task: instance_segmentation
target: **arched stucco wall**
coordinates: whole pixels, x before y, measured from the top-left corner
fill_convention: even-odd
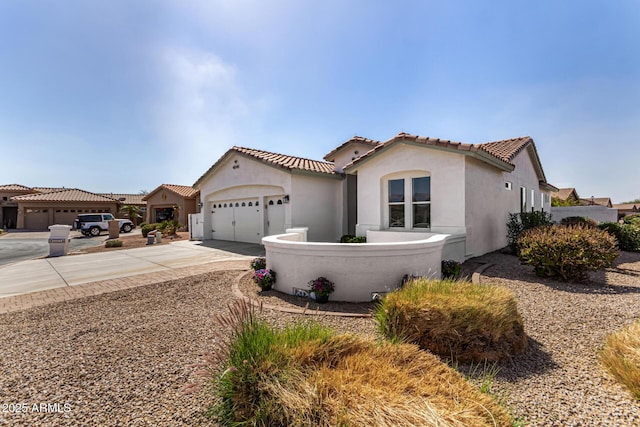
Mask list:
[[[363,302],[371,300],[373,293],[384,293],[398,289],[405,274],[440,278],[441,272],[441,263],[444,253],[448,258],[457,257],[464,257],[464,235],[451,235],[427,233],[395,233],[392,237],[395,241],[383,241],[385,232],[379,232],[378,237],[372,234],[367,238],[376,243],[354,244],[347,244],[316,242],[305,242],[302,232],[294,232],[286,234],[266,237],[262,239],[266,254],[268,268],[275,271],[277,279],[273,289],[286,293],[293,294],[296,288],[306,290],[308,282],[320,276],[324,276],[335,283],[336,291],[329,297],[335,301]]]

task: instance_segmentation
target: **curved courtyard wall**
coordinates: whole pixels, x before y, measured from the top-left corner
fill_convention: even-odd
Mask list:
[[[455,235],[428,233],[403,233],[379,231],[369,231],[367,235],[368,243],[358,244],[313,242],[305,241],[305,229],[296,229],[284,234],[266,237],[262,239],[265,249],[267,261],[267,268],[275,270],[277,279],[273,289],[286,293],[295,294],[297,290],[307,290],[309,281],[322,275],[335,283],[335,292],[331,294],[330,299],[336,301],[360,302],[371,301],[374,294],[381,294],[395,290],[401,285],[402,279],[406,274],[440,278],[443,255],[448,259],[463,261],[465,235]]]

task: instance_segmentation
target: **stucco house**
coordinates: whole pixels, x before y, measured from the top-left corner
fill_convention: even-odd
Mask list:
[[[64,224],[71,225],[79,213],[100,212],[110,212],[116,215],[119,210],[119,200],[78,189],[54,189],[54,191],[39,192],[12,197],[10,200],[18,204],[16,229],[46,230],[48,226],[55,224]]]
[[[401,133],[384,142],[358,137],[351,138],[326,155],[324,162],[237,146],[230,149],[195,182],[193,187],[199,191],[203,207],[204,238],[260,243],[265,236],[283,233],[287,228],[308,227],[307,238],[309,242],[335,242],[344,234],[364,235],[369,231],[443,233],[467,236],[462,258],[477,256],[506,246],[506,223],[510,212],[550,210],[550,193],[558,190],[547,182],[533,139],[524,137],[480,144],[468,144]]]
[[[197,212],[199,191],[190,186],[170,184],[162,184],[142,198],[147,206],[145,220],[148,223],[152,223],[161,222],[167,220],[176,220],[182,225],[188,224],[188,215]]]

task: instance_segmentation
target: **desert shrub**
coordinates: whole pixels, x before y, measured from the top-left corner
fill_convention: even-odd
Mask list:
[[[366,236],[365,236],[344,235],[340,238],[340,243],[366,243]]]
[[[146,238],[149,232],[155,230],[158,226],[157,222],[152,224],[146,224],[143,226],[141,226],[141,230],[143,237],[145,237]]]
[[[640,226],[640,214],[631,214],[633,215],[628,215],[623,218],[623,220],[624,224],[628,224],[633,225]]]
[[[169,221],[164,221],[161,223],[157,225],[156,229],[160,231],[163,235],[168,236],[175,235],[177,230],[180,226],[180,225],[177,220],[167,220]]]
[[[561,225],[580,225],[588,227],[597,227],[598,223],[594,220],[587,217],[574,216],[563,218],[560,222]]]
[[[146,225],[148,224],[146,222],[142,222],[139,224],[139,228],[140,226],[141,228]]]
[[[640,226],[637,226],[629,224],[622,224],[609,222],[607,223],[601,223],[599,226],[600,229],[605,231],[615,237],[619,250],[634,252],[640,251]]]
[[[377,307],[374,316],[379,330],[389,339],[416,343],[422,348],[444,357],[450,357],[461,362],[490,361],[500,360],[521,352],[527,347],[527,341],[522,320],[517,310],[516,302],[511,292],[505,288],[474,284],[464,281],[443,281],[421,278],[409,282],[399,290],[388,294]]]
[[[613,236],[599,229],[574,225],[567,226],[556,225],[532,229],[524,232],[518,242],[519,259],[524,263],[533,266],[537,275],[543,277],[552,277],[564,280],[581,280],[585,278],[588,271],[593,271],[610,266],[618,254]]]
[[[543,211],[534,211],[535,212],[510,213],[508,222],[507,223],[507,236],[509,249],[513,253],[517,253],[517,242],[520,236],[524,231],[541,226],[549,225],[552,223],[551,218],[551,214]]]
[[[119,240],[109,240],[105,241],[105,246],[106,248],[121,247],[123,246],[123,242]]]
[[[441,264],[441,270],[443,279],[456,279],[460,277],[461,271],[461,264],[454,260],[443,260]]]
[[[640,319],[607,337],[605,346],[600,354],[600,359],[605,367],[614,377],[627,386],[636,399],[640,399]]]
[[[259,270],[266,269],[266,257],[257,257],[252,260],[250,266],[254,271]]]
[[[496,403],[490,395],[483,393],[433,355],[409,344],[380,343],[350,335],[339,335],[315,323],[299,323],[277,331],[260,319],[246,303],[240,302],[231,307],[231,315],[215,316],[218,324],[214,350],[203,365],[202,373],[217,395],[215,407],[210,411],[221,425],[285,426],[388,426],[392,425],[509,426],[513,423],[506,411]],[[231,331],[227,336],[221,333],[222,329]]]

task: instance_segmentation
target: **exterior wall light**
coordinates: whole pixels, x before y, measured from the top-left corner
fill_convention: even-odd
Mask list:
[[[290,200],[289,195],[284,195],[283,199],[283,203],[289,203]]]

